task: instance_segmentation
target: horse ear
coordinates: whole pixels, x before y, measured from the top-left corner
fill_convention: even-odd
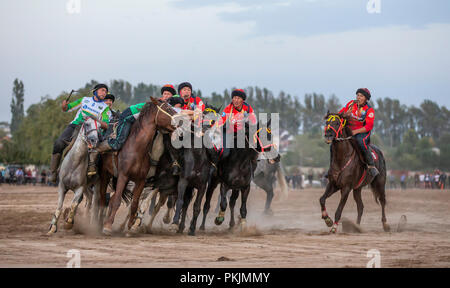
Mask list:
[[[327,110],[327,114],[325,115],[324,120],[327,120],[330,114],[330,112],[331,111]]]
[[[158,100],[152,97],[150,97],[151,101],[154,105],[158,105]]]
[[[268,127],[266,128],[270,128],[271,122],[271,117],[267,122],[266,126]]]

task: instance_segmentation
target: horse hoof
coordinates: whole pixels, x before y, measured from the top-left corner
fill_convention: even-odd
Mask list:
[[[383,228],[385,232],[390,232],[390,225],[386,224],[388,223],[383,223]]]
[[[205,226],[201,225],[203,226],[200,226],[199,230],[204,231],[205,231]]]
[[[72,222],[65,222],[64,227],[65,230],[71,230],[73,226],[74,223]]]
[[[57,226],[55,225],[51,225],[48,232],[47,231],[47,235],[50,235],[48,236],[52,235],[57,232]]]
[[[164,217],[163,220],[164,225],[165,224],[169,224],[170,222],[170,218],[168,217]]]
[[[142,221],[141,220],[140,218],[137,218],[134,223],[130,229],[131,231],[138,232],[139,229]]]
[[[130,238],[134,237],[135,235],[136,237],[136,233],[131,233],[133,232],[129,231],[125,234],[125,237]]]
[[[328,216],[327,215],[325,219],[324,217],[325,224],[326,222],[327,227],[331,227],[333,226],[333,222],[331,218]]]
[[[189,237],[190,236],[195,236],[195,231],[191,230],[188,232]]]
[[[330,231],[330,233],[335,234],[337,230],[334,226]]]
[[[174,223],[169,226],[169,231],[174,232],[178,231],[179,230],[179,226],[176,224]]]
[[[225,220],[224,217],[216,217],[215,220],[214,224],[215,223],[217,225],[221,225],[224,221]]]
[[[112,229],[105,227],[104,227],[102,231],[103,235],[110,236],[112,235]]]
[[[274,212],[270,209],[266,209],[268,210],[265,210],[263,214],[267,216],[273,216],[274,214]]]

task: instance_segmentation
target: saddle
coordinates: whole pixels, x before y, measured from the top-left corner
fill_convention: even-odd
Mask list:
[[[369,144],[369,150],[374,160],[375,165],[377,164],[379,160],[379,156],[377,152],[375,151],[379,150],[378,151],[380,150],[377,146],[373,144]],[[366,160],[365,159],[363,152],[360,148],[356,143],[352,141],[354,143],[352,143],[356,151],[358,156],[362,163],[363,163],[367,166],[368,164]]]

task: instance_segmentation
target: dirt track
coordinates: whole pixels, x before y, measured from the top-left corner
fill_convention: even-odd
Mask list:
[[[167,225],[162,224],[163,208],[155,221],[155,234],[142,234],[135,238],[128,238],[120,234],[111,237],[81,234],[75,231],[86,231],[85,227],[81,227],[84,202],[80,205],[74,231],[64,231],[61,219],[59,223],[59,231],[52,237],[45,236],[57,201],[56,188],[24,186],[19,187],[4,185],[0,187],[0,267],[65,267],[69,259],[66,254],[69,249],[78,249],[81,253],[81,267],[366,267],[368,249],[379,249],[381,256],[381,267],[450,267],[450,223],[449,218],[450,190],[387,190],[388,203],[387,210],[388,222],[391,226],[391,232],[383,233],[380,209],[369,190],[363,191],[364,213],[361,225],[364,233],[343,233],[341,225],[337,234],[328,234],[329,229],[322,220],[318,201],[323,189],[291,190],[288,200],[282,200],[280,196],[275,197],[272,207],[275,213],[272,217],[262,215],[265,193],[253,187],[249,197],[248,229],[246,233],[228,231],[229,213],[221,226],[214,226],[216,193],[214,197],[205,232],[197,232],[196,236],[174,234],[167,231]],[[342,215],[354,221],[356,217],[356,205],[350,196]],[[340,197],[338,193],[328,200],[327,209],[332,217]],[[408,222],[406,230],[400,233],[395,231],[401,215],[406,215]],[[126,212],[122,206],[113,227],[117,229]],[[72,199],[74,193],[69,193],[64,204],[66,208]],[[217,261],[222,255],[232,261]],[[239,198],[235,212],[239,212],[240,202]]]

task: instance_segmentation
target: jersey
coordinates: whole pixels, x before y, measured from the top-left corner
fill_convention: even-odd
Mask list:
[[[188,102],[185,102],[185,103],[182,107],[183,110],[198,110],[202,112],[205,110],[205,106],[202,100],[198,97],[191,96]]]
[[[242,122],[247,115],[251,124],[255,125],[257,121],[252,107],[244,101],[241,111],[237,110],[231,102],[223,111],[222,117],[219,121],[218,125],[220,126],[226,124],[227,120],[231,125],[234,125],[234,133],[243,128]]]
[[[356,130],[364,127],[368,133],[373,129],[375,116],[374,110],[368,103],[362,107],[358,108],[356,101],[352,100],[343,108],[338,113],[344,113],[350,111],[352,116],[350,122],[349,120],[349,125],[352,130]]]
[[[78,110],[76,115],[74,119],[70,124],[81,125],[84,121],[84,116],[92,116],[99,120],[104,122],[109,123],[109,106],[102,101],[96,101],[93,96],[91,97],[84,97],[72,102],[68,104],[68,108],[67,112],[71,112],[77,110]]]

